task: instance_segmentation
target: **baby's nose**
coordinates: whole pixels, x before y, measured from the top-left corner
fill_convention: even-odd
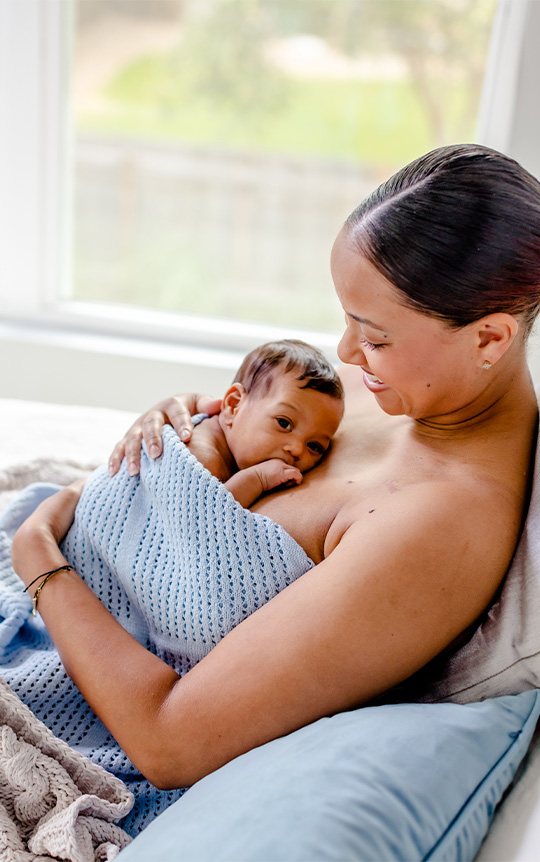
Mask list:
[[[291,437],[287,442],[284,448],[288,452],[297,460],[301,457],[303,451],[304,445],[303,441],[299,439]]]

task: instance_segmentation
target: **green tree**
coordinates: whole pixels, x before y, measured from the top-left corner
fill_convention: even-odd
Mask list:
[[[487,45],[497,0],[286,0],[269,0],[267,5],[289,31],[312,33],[321,37],[349,57],[395,55],[403,61],[423,106],[435,141],[441,143],[461,134],[469,117],[476,112],[481,90]],[[466,95],[457,118],[449,116],[440,89],[461,84]]]
[[[286,89],[284,80],[277,70],[265,61],[264,46],[271,33],[272,19],[263,0],[213,0],[202,5],[196,3],[186,7],[181,37],[177,49],[169,58],[169,82],[168,99],[170,103],[178,103],[186,92],[208,102],[218,110],[222,108],[253,113],[263,113],[277,107],[285,97]]]

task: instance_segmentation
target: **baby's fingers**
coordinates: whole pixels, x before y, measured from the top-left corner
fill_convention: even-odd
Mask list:
[[[283,472],[284,475],[283,482],[284,483],[290,486],[295,484],[299,484],[302,482],[303,476],[301,472],[297,468],[290,466],[286,465]]]

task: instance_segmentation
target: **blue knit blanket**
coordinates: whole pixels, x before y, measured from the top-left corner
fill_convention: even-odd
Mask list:
[[[87,483],[76,512],[75,520],[63,544],[63,553],[116,618],[142,644],[184,675],[231,629],[314,565],[289,534],[269,518],[252,513],[240,506],[222,484],[199,463],[169,427],[164,430],[164,455],[154,462],[143,452],[140,477],[128,477],[125,465],[113,479],[101,467]],[[26,704],[60,738],[125,781],[137,799],[133,810],[119,825],[134,835],[181,794],[182,790],[165,792],[156,790],[141,776],[66,675],[53,644],[39,617],[31,617],[31,604],[11,566],[10,549],[13,532],[42,499],[59,489],[55,486],[40,484],[27,487],[0,520],[0,673]],[[65,608],[66,616],[76,615],[77,608]]]

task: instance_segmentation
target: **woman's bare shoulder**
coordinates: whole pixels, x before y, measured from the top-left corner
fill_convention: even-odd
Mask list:
[[[339,593],[364,623],[370,607],[382,626],[394,626],[394,632],[377,635],[380,649],[386,651],[386,660],[391,643],[407,651],[407,673],[413,672],[443,649],[480,616],[492,600],[506,572],[519,536],[519,508],[493,489],[486,499],[486,487],[446,479],[418,482],[381,496],[368,510],[352,509],[349,522],[339,536],[329,533],[329,542],[335,541],[323,564],[336,589],[335,602]],[[373,677],[383,689],[390,681],[381,668]],[[413,648],[413,636],[422,642]]]
[[[499,560],[503,574],[515,547],[521,526],[524,503],[523,494],[515,487],[512,493],[507,483],[495,475],[474,469],[474,465],[465,462],[457,468],[441,464],[438,475],[435,466],[414,476],[414,465],[410,465],[413,478],[405,468],[402,473],[380,470],[370,493],[349,498],[339,511],[328,533],[325,548],[325,557],[329,557],[348,533],[357,536],[357,542],[385,541],[388,536],[407,547],[407,555],[417,556],[424,552],[426,535],[430,544],[438,549],[441,560],[449,560],[462,555],[465,547],[472,560],[476,553],[487,555],[492,562]]]

